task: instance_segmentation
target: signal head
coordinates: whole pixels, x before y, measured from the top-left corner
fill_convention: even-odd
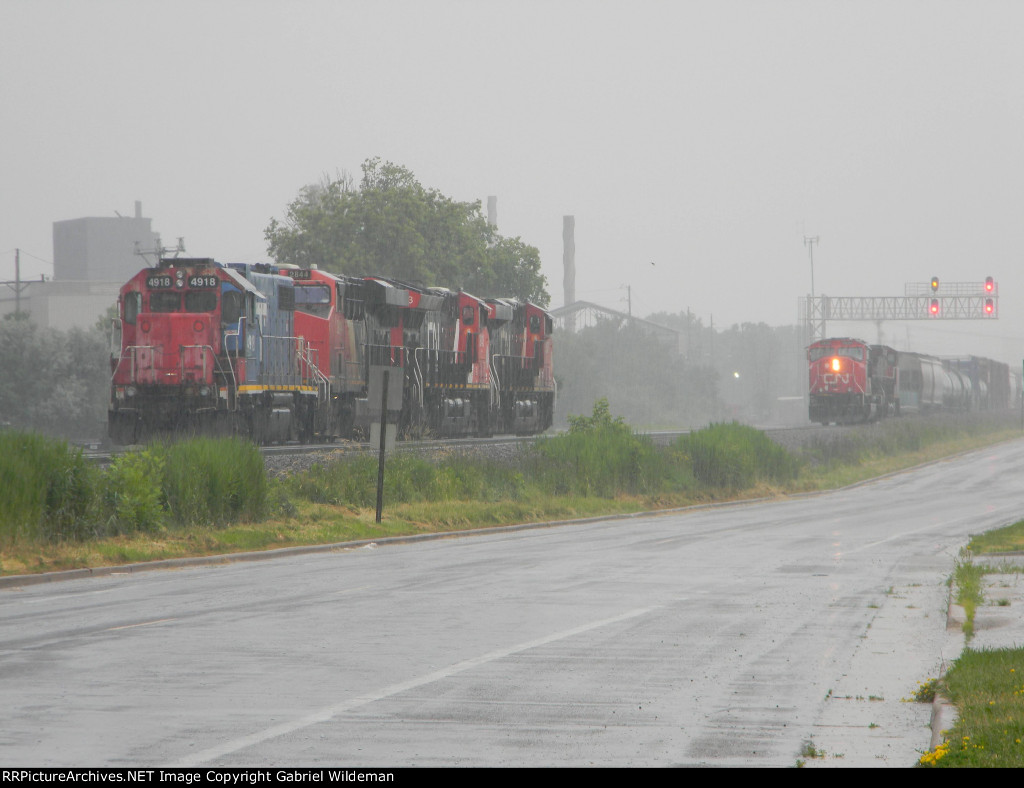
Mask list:
[[[985,278],[985,292],[993,292],[994,288],[994,281],[993,277],[989,276]]]
[[[934,316],[938,315],[939,311],[939,303],[938,299],[932,299],[930,303],[929,310],[930,314]]]
[[[990,315],[994,313],[994,303],[993,299],[989,298],[985,300],[984,306],[984,310],[985,314]]]
[[[933,276],[931,280],[931,288],[933,292],[937,291],[939,284],[939,280],[937,276]]]

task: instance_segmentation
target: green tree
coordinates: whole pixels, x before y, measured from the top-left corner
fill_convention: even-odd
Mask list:
[[[107,399],[109,395],[109,357],[106,340],[99,331],[41,329],[29,320],[0,321],[0,414],[0,424],[69,439],[96,439],[103,434]]]
[[[346,172],[304,188],[288,207],[283,220],[272,219],[265,231],[269,254],[280,264],[316,265],[331,272],[355,276],[378,275],[423,285],[459,288],[484,296],[513,296],[547,306],[546,278],[540,273],[539,251],[516,238],[502,238],[482,215],[480,202],[459,202],[421,185],[407,168],[373,157],[362,164],[362,178],[358,188]]]

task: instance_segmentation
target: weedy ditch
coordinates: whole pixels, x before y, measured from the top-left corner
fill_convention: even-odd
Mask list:
[[[609,515],[828,488],[1001,438],[1006,424],[959,421],[941,428],[922,420],[901,426],[896,446],[925,446],[919,451],[892,456],[893,439],[874,429],[875,443],[857,431],[830,439],[827,462],[813,440],[805,450],[786,450],[757,429],[736,423],[713,424],[661,447],[612,415],[605,400],[598,400],[589,416],[572,416],[569,432],[540,439],[513,460],[492,460],[452,455],[429,460],[399,451],[386,461],[383,523],[374,523],[377,459],[363,456],[323,463],[284,478],[270,478],[256,447],[242,440],[202,439],[155,445],[119,456],[106,471],[90,466],[77,448],[30,433],[0,432],[0,485],[17,493],[0,498],[0,575],[104,565],[124,555],[135,561],[319,543],[328,543]]]

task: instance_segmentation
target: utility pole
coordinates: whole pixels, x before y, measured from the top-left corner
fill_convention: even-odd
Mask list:
[[[804,243],[809,249],[811,281],[811,297],[814,298],[815,294],[814,275],[813,252],[814,245],[820,242],[820,236],[809,237],[811,236],[804,236]]]
[[[808,303],[807,323],[810,331],[809,342],[813,342],[819,339],[823,339],[825,335],[825,322],[823,314],[814,314],[810,311],[818,304],[815,294],[813,252],[814,245],[820,243],[820,236],[804,236],[804,244],[808,247],[810,263],[811,285],[811,296]]]
[[[0,284],[5,285],[14,291],[15,295],[15,317],[18,318],[21,314],[21,295],[23,290],[27,289],[32,282],[23,282],[20,273],[20,248],[15,248],[15,279],[13,282],[9,281],[0,282]]]

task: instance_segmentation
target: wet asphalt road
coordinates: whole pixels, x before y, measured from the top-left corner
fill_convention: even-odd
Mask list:
[[[1024,507],[1024,441],[1017,441],[836,493],[598,522],[199,568],[146,572],[0,590],[0,760],[15,765],[432,766],[793,766],[809,742],[824,750],[832,766],[910,766],[929,743],[928,708],[900,701],[963,645],[945,628],[946,580],[967,535],[1018,520]]]

